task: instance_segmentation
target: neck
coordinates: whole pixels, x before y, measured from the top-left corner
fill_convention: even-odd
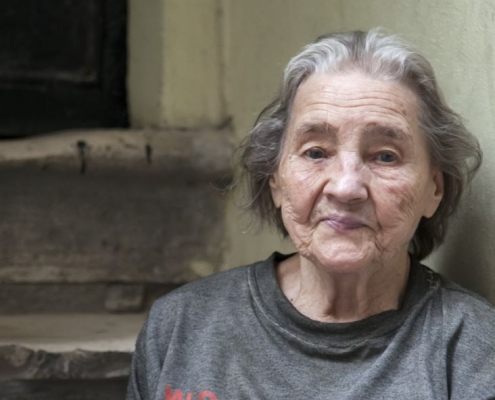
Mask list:
[[[327,270],[322,266],[317,266],[307,259],[296,254],[280,263],[277,269],[277,278],[282,291],[298,311],[309,318],[324,322],[333,322],[340,323],[357,321],[385,311],[398,309],[405,290],[409,273],[409,257],[407,253],[388,262],[369,266],[357,272],[343,273],[336,273]]]

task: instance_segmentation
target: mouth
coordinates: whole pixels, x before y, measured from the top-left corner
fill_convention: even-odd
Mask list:
[[[334,215],[336,216],[330,216],[323,219],[322,220],[326,225],[338,231],[346,231],[358,229],[362,227],[367,226],[361,220],[353,217],[344,216],[340,216]]]

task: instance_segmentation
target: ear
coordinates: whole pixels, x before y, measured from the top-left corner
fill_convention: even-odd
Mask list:
[[[277,209],[281,207],[282,199],[282,195],[281,182],[280,177],[278,172],[274,172],[276,173],[270,178],[269,183],[271,191],[272,199]]]
[[[444,193],[444,178],[443,173],[439,170],[435,168],[432,173],[431,180],[431,193],[427,202],[423,216],[427,218],[431,218],[437,210],[440,203],[443,197]]]

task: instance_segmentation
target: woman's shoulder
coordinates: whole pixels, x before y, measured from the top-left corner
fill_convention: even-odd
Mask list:
[[[182,304],[186,304],[190,306],[194,304],[203,305],[208,305],[204,302],[217,301],[230,297],[233,293],[235,288],[240,291],[245,284],[247,271],[251,265],[244,265],[227,270],[215,273],[206,277],[200,278],[185,284],[175,289],[156,300],[153,306],[155,308],[162,308],[172,304],[176,307]]]
[[[490,354],[495,364],[495,336],[493,333],[495,330],[495,307],[480,295],[460,285],[442,277],[442,282],[440,290],[442,309],[443,332],[444,340],[457,350],[461,355],[464,348],[466,357],[472,357],[477,353],[482,357]]]
[[[489,325],[491,332],[495,327],[495,307],[480,295],[470,290],[465,288],[458,284],[441,276],[441,292],[444,315],[448,321],[455,322],[471,322],[476,324]]]
[[[457,284],[443,278],[440,293],[442,301],[442,339],[446,347],[446,359],[449,366],[449,371],[451,392],[461,394],[451,398],[492,398],[495,393],[495,337],[493,333],[495,329],[495,309],[489,302],[479,295]]]
[[[244,307],[250,296],[250,290],[248,280],[248,273],[250,269],[267,262],[266,260],[240,266],[213,274],[196,280],[186,284],[166,294],[154,302],[149,318],[163,318],[164,314],[169,317],[186,316],[203,316],[208,314],[222,312],[227,308]]]

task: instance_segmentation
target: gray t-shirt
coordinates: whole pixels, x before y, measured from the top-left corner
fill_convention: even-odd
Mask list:
[[[193,282],[165,296],[156,302],[138,339],[126,399],[181,400],[274,399],[436,399],[495,399],[495,310],[482,298],[448,281],[417,262],[413,262],[401,310],[384,312],[357,322],[337,324],[314,321],[299,313],[281,291],[276,280],[275,265],[286,256],[275,253],[265,261],[238,268]]]

